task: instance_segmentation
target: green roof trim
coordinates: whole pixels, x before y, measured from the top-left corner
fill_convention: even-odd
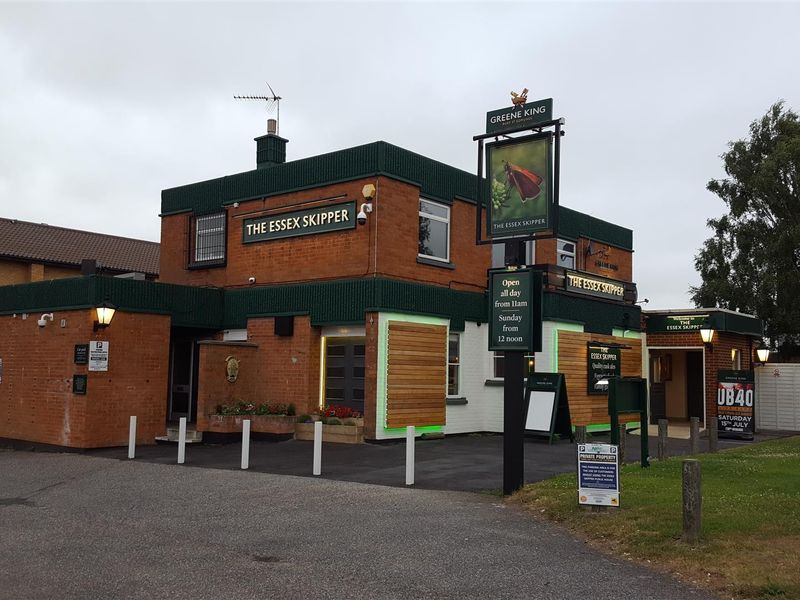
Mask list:
[[[689,309],[685,311],[671,310],[662,312],[652,311],[645,311],[646,325],[647,331],[651,333],[685,333],[689,331],[696,331],[700,328],[695,324],[696,329],[667,331],[667,325],[671,324],[668,317],[708,315],[708,321],[711,328],[717,331],[738,334],[755,337],[761,337],[763,333],[763,323],[761,319],[755,316],[731,311],[712,308],[708,309]]]
[[[382,175],[419,186],[421,196],[450,204],[456,199],[476,203],[477,179],[476,175],[382,141],[364,145],[227,176],[168,189],[162,191],[161,214],[168,215],[189,211],[198,214],[217,212],[226,206],[237,202],[289,193],[327,185]],[[633,250],[633,234],[631,230],[562,206],[559,212],[560,235],[573,239],[583,236],[628,250]]]
[[[544,294],[543,313],[543,320],[550,321],[565,321],[583,323],[585,332],[612,335],[615,328],[633,331],[639,331],[641,327],[641,310],[638,305],[620,304],[549,291]]]

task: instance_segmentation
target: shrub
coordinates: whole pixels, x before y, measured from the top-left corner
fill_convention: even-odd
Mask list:
[[[342,422],[339,418],[335,417],[327,417],[323,419],[323,423],[330,425],[340,425],[343,423]]]

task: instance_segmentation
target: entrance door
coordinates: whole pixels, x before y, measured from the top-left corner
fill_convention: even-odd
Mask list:
[[[332,404],[349,407],[363,414],[364,408],[364,370],[365,342],[363,338],[352,339],[328,339],[326,350],[325,399],[328,405]]]
[[[169,421],[177,420],[183,416],[191,421],[193,386],[193,368],[194,342],[190,339],[173,339],[171,351],[170,388]]]
[[[655,425],[659,419],[666,419],[666,394],[665,385],[662,380],[660,355],[651,354],[650,361],[650,422]]]
[[[698,417],[703,425],[704,419],[703,359],[703,353],[699,351],[686,352],[686,383],[687,411],[689,417]]]

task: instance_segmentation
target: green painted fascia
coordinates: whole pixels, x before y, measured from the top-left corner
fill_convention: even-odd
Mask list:
[[[633,250],[633,231],[631,230],[560,205],[559,210],[559,237],[576,240],[580,237],[587,238],[628,250]]]
[[[612,335],[615,328],[636,331],[640,330],[641,316],[641,310],[638,305],[620,304],[550,291],[545,292],[543,306],[543,321],[569,321],[583,323],[584,331],[594,333]]]
[[[703,309],[700,314],[708,314],[708,323],[715,331],[731,333],[755,337],[762,337],[763,328],[762,320],[754,316],[739,313],[735,313],[714,309]],[[648,311],[646,314],[648,330],[655,333],[671,333],[665,330],[666,318],[679,314],[697,314],[697,310],[693,308],[691,312],[681,313],[674,311],[661,313]]]

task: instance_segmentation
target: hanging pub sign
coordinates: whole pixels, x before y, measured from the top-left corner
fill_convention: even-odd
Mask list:
[[[511,271],[507,270],[490,271],[489,351],[522,351],[533,352],[541,350],[541,323],[542,287],[541,273],[525,269]]]
[[[753,371],[735,370],[718,370],[717,409],[717,420],[718,436],[752,440],[754,436],[754,394],[755,388]]]
[[[621,362],[620,358],[621,350],[619,347],[610,347],[588,342],[587,347],[587,394],[600,395],[608,393],[608,384],[601,384],[597,382],[605,380],[606,382],[611,378],[620,376],[621,372],[620,367]]]
[[[496,238],[527,236],[553,229],[553,160],[552,151],[553,133],[538,134],[486,144],[488,216],[487,223],[487,235]]]
[[[350,229],[356,228],[356,203],[352,201],[338,204],[326,205],[319,207],[245,219],[243,222],[242,243],[250,243]]]

